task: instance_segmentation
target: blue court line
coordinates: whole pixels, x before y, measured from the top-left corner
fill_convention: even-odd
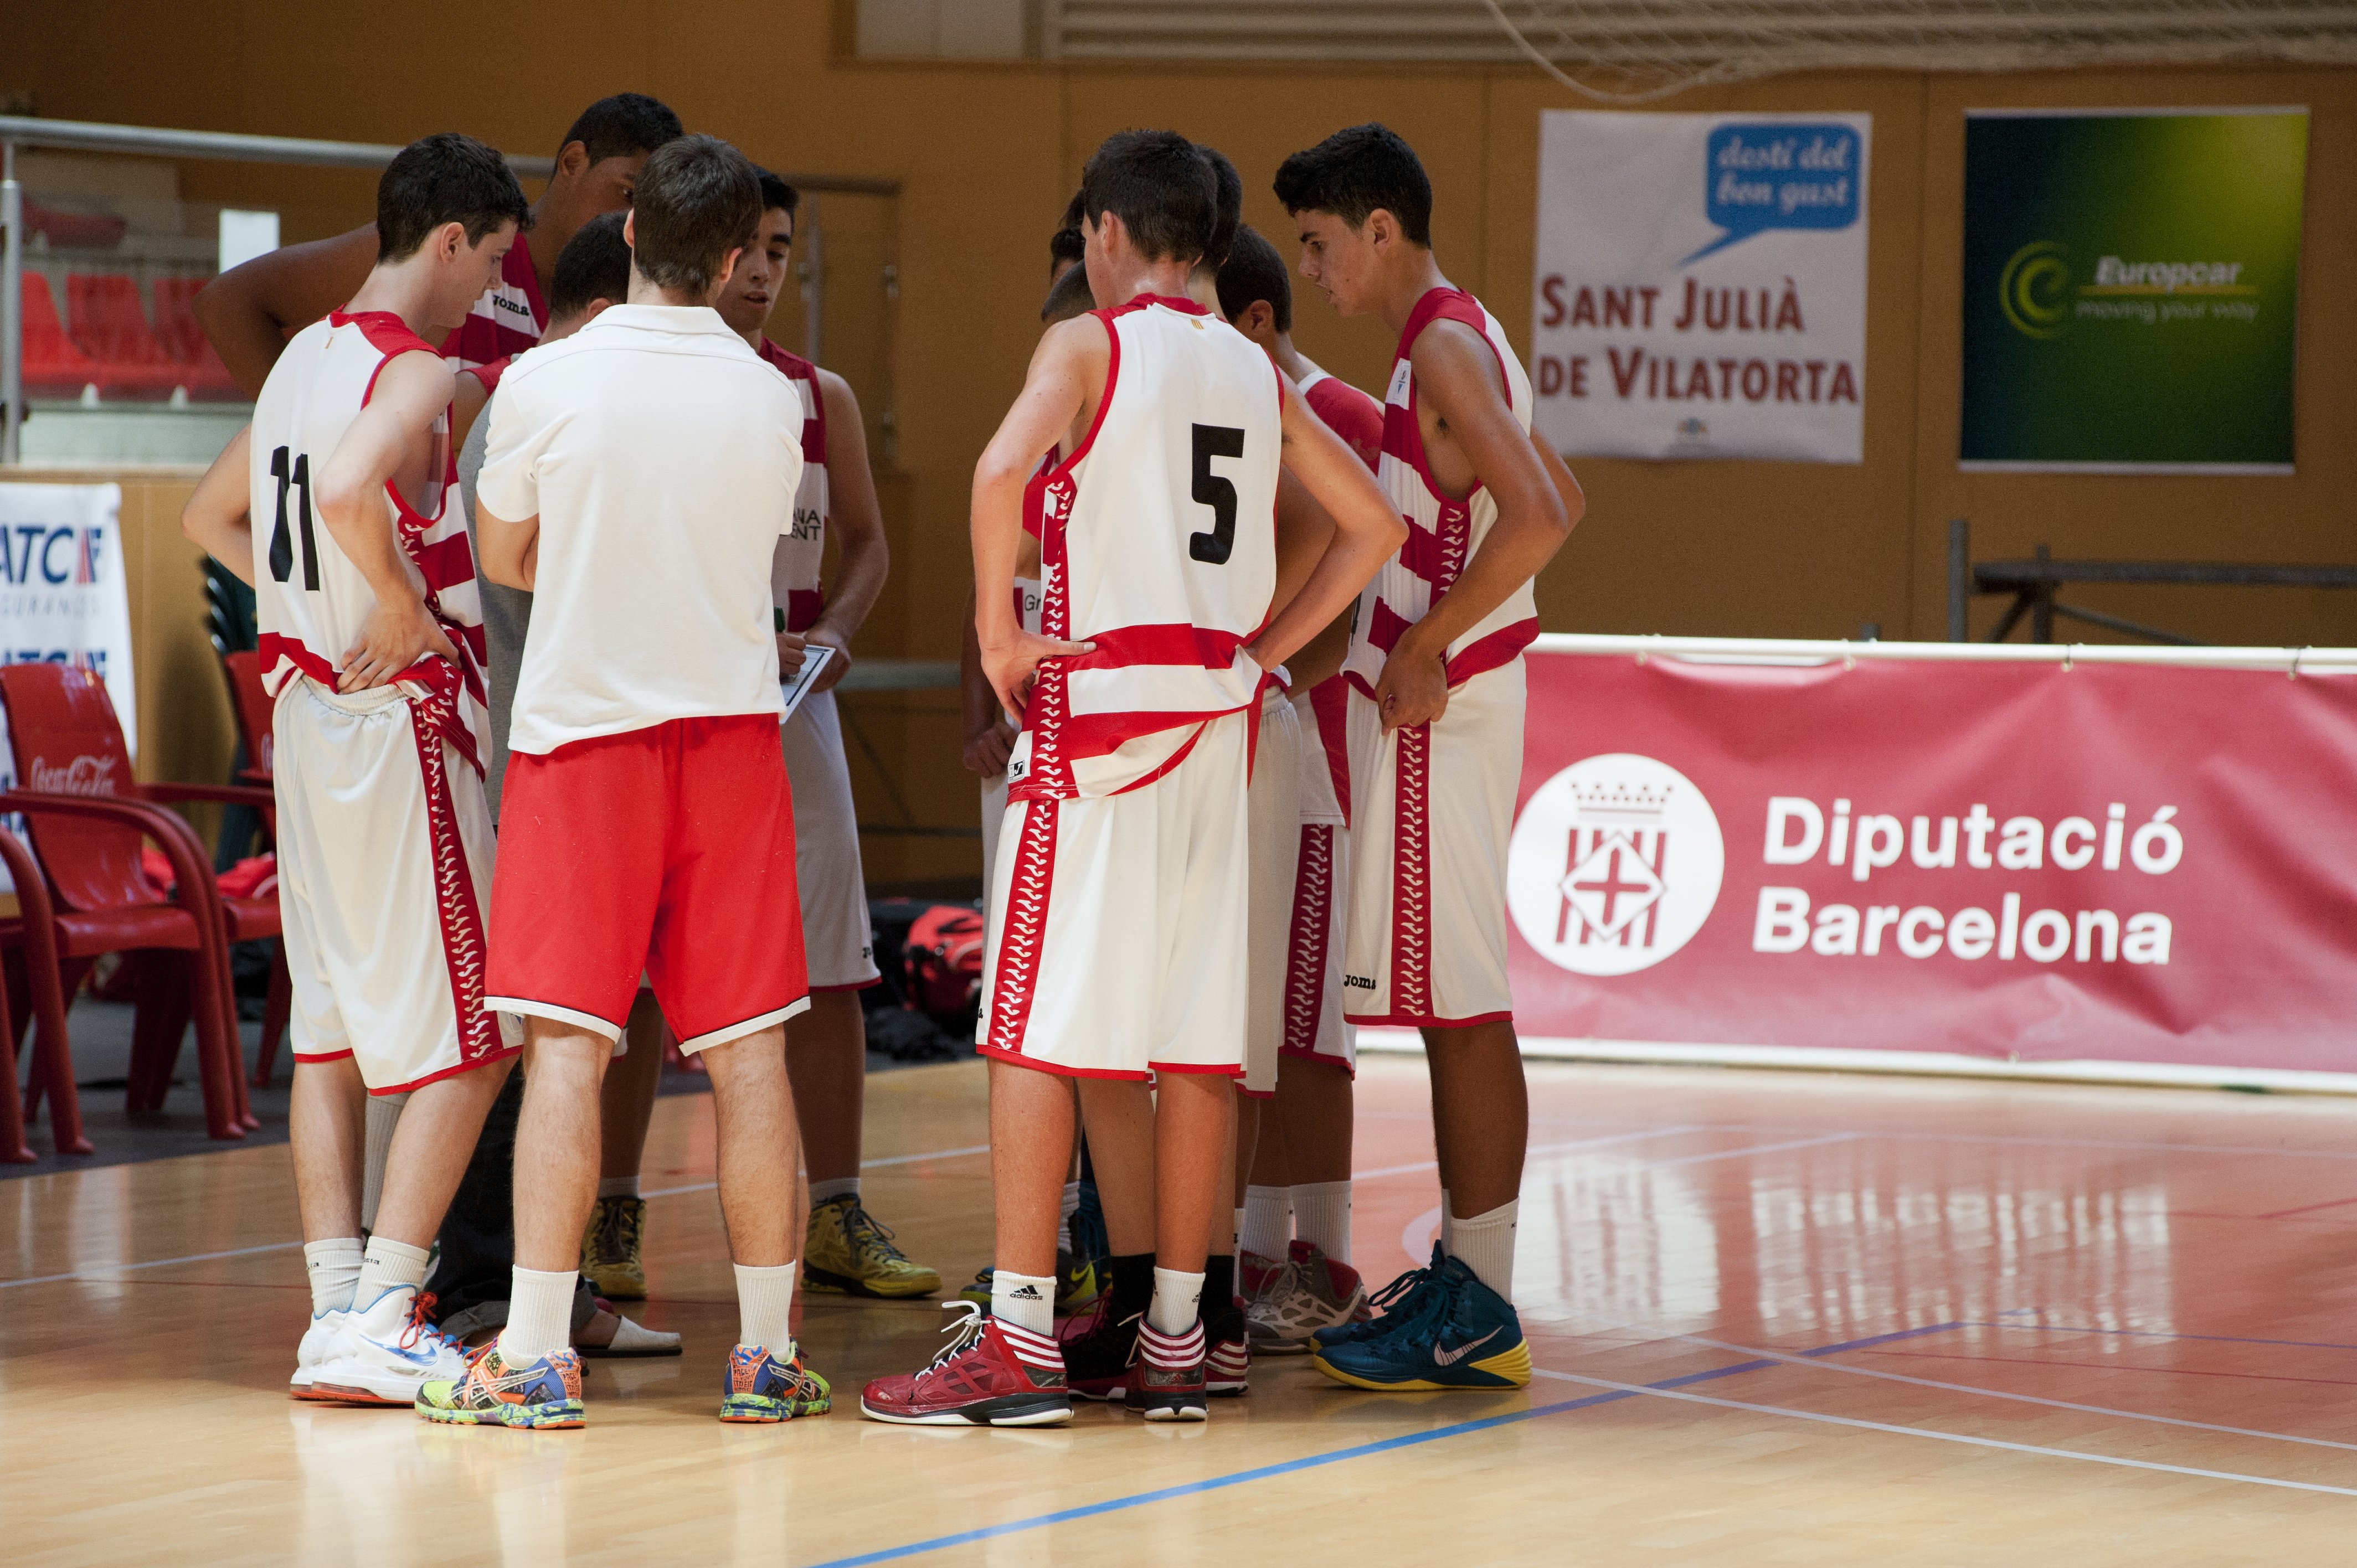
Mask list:
[[[828,1560],[813,1568],[860,1568],[1055,1525],[1260,1481],[1339,1463],[1638,1397],[1632,1391],[1615,1391],[1409,1434],[1301,1458],[855,1555]],[[1671,1390],[1787,1364],[1758,1359],[1645,1384],[1647,1390]],[[1802,1355],[1817,1356],[1949,1330],[1961,1325],[1943,1324],[1801,1351]]]
[[[2062,1332],[2209,1342],[2254,1344],[2290,1348],[2330,1348],[2339,1350],[2357,1350],[2357,1344],[2302,1341],[2269,1338],[2133,1330],[2042,1323],[1967,1321],[1953,1326],[1963,1327],[1990,1327],[2013,1330]]]

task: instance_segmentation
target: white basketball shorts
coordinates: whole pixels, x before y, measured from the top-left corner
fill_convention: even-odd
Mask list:
[[[278,872],[285,954],[293,986],[292,1049],[298,1062],[351,1057],[372,1094],[398,1094],[514,1053],[482,1003],[494,834],[480,777],[455,747],[416,717],[410,697],[391,685],[344,694],[298,676],[280,693],[274,717]]]
[[[1526,675],[1518,659],[1453,688],[1443,717],[1426,726],[1383,732],[1374,702],[1354,688],[1349,709],[1352,788],[1351,896],[1346,918],[1345,1015],[1356,1025],[1452,1027],[1512,1019],[1506,958],[1505,862],[1523,749]]]
[[[781,728],[781,743],[792,807],[797,886],[800,892],[809,989],[817,992],[863,989],[878,983],[856,821],[834,693],[831,691],[808,695]]]
[[[1242,1076],[1246,1027],[1250,860],[1246,767],[1248,715],[1238,712],[1210,722],[1178,765],[1152,783],[1108,797],[1010,802],[1002,829],[987,928],[981,1052],[988,1056],[1068,1075],[1142,1079],[1165,1071]]]
[[[991,907],[992,892],[996,886],[996,859],[1001,828],[1006,816],[1009,786],[1006,775],[1003,772],[980,780],[980,808],[982,840],[984,910],[986,923]]]
[[[1247,1093],[1264,1097],[1274,1094],[1286,1022],[1285,1008],[1289,931],[1292,922],[1301,816],[1304,736],[1294,706],[1283,690],[1273,685],[1264,694],[1248,795],[1251,869],[1247,990],[1249,1017],[1245,1038],[1245,1074],[1241,1085]]]
[[[1349,834],[1328,742],[1310,693],[1305,691],[1292,700],[1302,737],[1301,797],[1290,921],[1286,930],[1282,1055],[1327,1061],[1355,1073],[1355,1028],[1343,1019],[1343,916],[1348,897]],[[1347,732],[1347,719],[1329,720],[1337,731]],[[1339,749],[1346,744],[1346,733],[1330,737]]]

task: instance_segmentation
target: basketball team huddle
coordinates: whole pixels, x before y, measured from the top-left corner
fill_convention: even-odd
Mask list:
[[[404,1406],[449,1424],[582,1426],[585,1358],[681,1353],[614,1306],[646,1294],[638,1168],[664,1054],[694,1058],[707,1077],[740,1329],[721,1372],[721,1420],[768,1423],[826,1412],[833,1390],[795,1342],[795,1288],[890,1298],[940,1291],[861,1202],[861,989],[877,981],[834,687],[889,565],[856,401],[845,384],[762,335],[788,270],[797,193],[648,98],[598,102],[569,130],[546,193],[529,205],[500,153],[457,134],[413,143],[384,172],[374,227],[223,274],[199,311],[226,363],[258,386],[253,418],[199,484],[184,529],[255,590],[264,678],[274,696],[275,825],[296,1065],[290,1128],[313,1308],[289,1388],[298,1400]],[[1519,1388],[1531,1375],[1512,1281],[1528,1110],[1505,968],[1503,864],[1520,758],[1534,579],[1581,515],[1577,483],[1530,429],[1531,388],[1496,319],[1442,275],[1430,246],[1431,187],[1407,144],[1372,124],[1339,132],[1275,171],[1308,278],[1342,315],[1380,315],[1400,343],[1382,403],[1329,377],[1294,349],[1288,267],[1241,218],[1243,180],[1226,158],[1172,132],[1122,132],[1096,149],[1052,242],[1047,332],[974,475],[964,764],[983,779],[987,933],[976,1047],[988,1062],[996,1248],[930,1363],[865,1384],[861,1414],[899,1423],[1028,1426],[1069,1422],[1077,1399],[1116,1402],[1150,1421],[1200,1421],[1267,1355],[1302,1355],[1335,1382],[1371,1391]],[[1432,1257],[1371,1297],[1349,1262],[1354,1027],[1423,1031],[1443,1199]]]

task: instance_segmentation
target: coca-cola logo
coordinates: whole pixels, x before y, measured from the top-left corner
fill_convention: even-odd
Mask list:
[[[27,786],[35,791],[110,797],[116,791],[113,775],[117,758],[83,755],[59,766],[38,756],[29,763]]]

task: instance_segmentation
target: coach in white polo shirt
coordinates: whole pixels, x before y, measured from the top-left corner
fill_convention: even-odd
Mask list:
[[[598,1083],[644,972],[686,1052],[702,1052],[716,1097],[721,1196],[737,1271],[744,1327],[723,1383],[725,1420],[777,1420],[824,1407],[824,1382],[801,1369],[787,1331],[795,1245],[791,1225],[797,1153],[781,1024],[808,1004],[789,795],[777,740],[780,700],[769,576],[802,474],[802,407],[792,390],[710,307],[761,216],[755,169],[727,144],[694,135],[658,149],[641,173],[628,231],[633,252],[629,303],[610,307],[571,338],[519,358],[500,382],[478,491],[479,538],[489,577],[535,595],[516,689],[492,908],[487,1005],[525,1015],[527,1086],[515,1151],[516,1279],[500,1346],[443,1398],[456,1421],[479,1412],[514,1425],[518,1410],[578,1416],[578,1369],[566,1347],[567,1311],[598,1172]]]

